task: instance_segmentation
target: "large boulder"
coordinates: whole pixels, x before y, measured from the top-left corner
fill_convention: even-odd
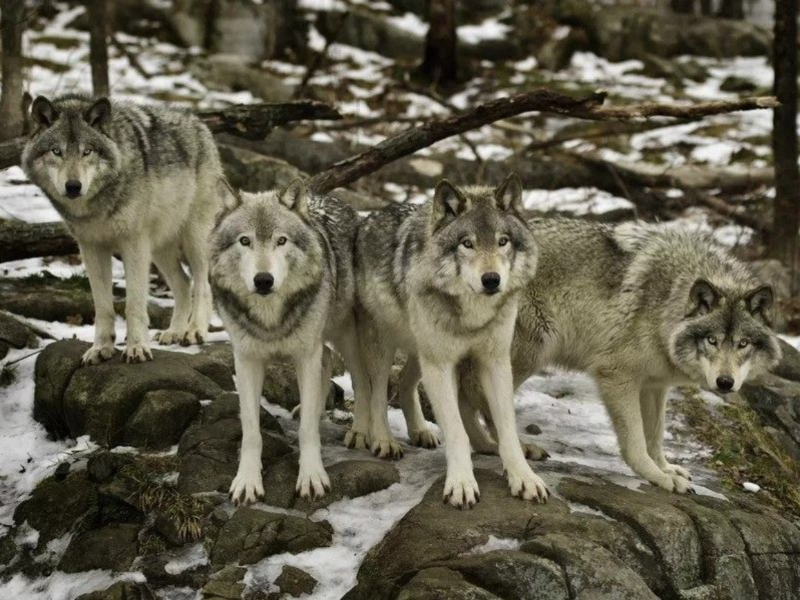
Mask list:
[[[170,447],[178,442],[182,434],[200,410],[201,406],[197,396],[190,392],[166,390],[158,390],[145,394],[139,406],[125,425],[122,442],[126,445],[154,449],[162,449]]]
[[[59,569],[67,573],[74,573],[96,569],[105,569],[122,572],[129,571],[137,555],[139,526],[134,524],[116,524],[79,534],[71,541],[59,565]]]

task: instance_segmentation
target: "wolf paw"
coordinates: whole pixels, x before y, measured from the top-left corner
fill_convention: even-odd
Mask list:
[[[316,467],[307,467],[301,465],[296,486],[296,493],[302,498],[308,500],[313,500],[323,497],[331,488],[330,480],[323,466],[321,464]]]
[[[128,343],[128,344],[123,352],[123,358],[125,362],[130,364],[147,362],[153,360],[153,356],[149,346],[143,343]]]
[[[87,366],[96,365],[109,359],[114,355],[115,351],[114,346],[93,346],[83,354],[81,361],[82,365]]]
[[[667,491],[682,494],[690,493],[691,494],[695,493],[689,481],[680,475],[674,474],[665,474],[664,479],[660,478],[656,481],[651,481],[652,484]]]
[[[398,442],[392,438],[385,438],[383,439],[374,440],[371,444],[371,450],[374,455],[384,459],[398,460],[403,457],[404,451]]]
[[[437,435],[429,428],[413,431],[410,436],[411,445],[428,449],[434,449],[440,445],[440,441]]]
[[[190,328],[183,336],[179,343],[183,346],[198,345],[204,344],[205,340],[205,333],[198,329]]]
[[[443,502],[460,509],[467,508],[471,508],[480,501],[480,493],[478,485],[471,471],[459,476],[452,476],[448,474],[445,482],[443,498]]]
[[[161,345],[172,345],[179,344],[185,335],[185,331],[169,329],[156,333],[155,340]]]
[[[537,502],[546,503],[549,496],[549,492],[543,480],[538,476],[525,464],[524,466],[510,468],[506,470],[506,475],[512,496]]]
[[[350,449],[366,449],[370,446],[367,434],[362,433],[354,429],[350,429],[346,434],[344,440],[345,446]]]
[[[670,475],[676,475],[690,481],[693,479],[689,471],[679,466],[667,463],[666,467],[663,467],[662,470],[666,473]]]
[[[526,459],[534,461],[541,461],[550,457],[548,452],[536,444],[521,442],[522,449]]]
[[[231,485],[229,493],[230,498],[236,506],[245,505],[253,503],[264,496],[264,491],[262,478],[259,467],[251,468],[244,468],[240,467],[238,472]]]

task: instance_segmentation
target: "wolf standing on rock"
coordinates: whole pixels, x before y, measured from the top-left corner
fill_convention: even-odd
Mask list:
[[[323,496],[331,484],[322,463],[319,423],[331,375],[331,366],[324,344],[330,341],[341,354],[352,377],[356,399],[363,397],[365,380],[358,350],[358,340],[353,310],[355,291],[352,262],[358,220],[357,213],[347,204],[332,198],[310,197],[302,181],[296,180],[283,190],[252,194],[223,190],[225,209],[214,230],[211,241],[211,279],[216,305],[230,337],[234,352],[242,427],[242,445],[238,472],[230,488],[231,497],[236,504],[253,502],[264,493],[261,472],[262,439],[259,426],[259,413],[266,361],[280,356],[291,358],[295,365],[301,401],[301,421],[299,430],[300,462],[296,491],[304,498]]]
[[[416,382],[421,375],[444,436],[447,467],[444,497],[454,507],[470,507],[479,500],[479,489],[472,470],[469,439],[459,416],[456,373],[457,364],[469,356],[475,360],[499,439],[499,452],[513,496],[545,501],[548,494],[544,484],[527,463],[517,435],[514,412],[510,352],[519,292],[533,277],[538,256],[535,239],[522,218],[521,182],[512,174],[496,189],[481,187],[457,188],[445,180],[438,184],[432,201],[420,207],[406,204],[389,206],[370,215],[360,228],[356,247],[357,311],[362,353],[372,392],[371,402],[357,395],[354,424],[346,439],[349,446],[368,445],[381,456],[400,455],[400,447],[392,436],[387,423],[387,383],[397,346],[410,355],[405,378],[413,382],[400,397],[413,441],[427,446],[432,436],[417,405]]]
[[[220,205],[216,185],[223,172],[214,140],[208,128],[192,113],[153,106],[139,106],[72,94],[50,100],[39,96],[32,105],[32,118],[36,126],[22,153],[22,165],[29,178],[45,192],[79,245],[91,287],[95,308],[95,342],[83,357],[84,364],[96,364],[113,356],[115,342],[111,266],[112,252],[120,252],[125,267],[127,339],[124,357],[128,362],[142,362],[153,358],[149,345],[147,304],[150,266],[154,261],[175,296],[175,306],[169,328],[159,335],[160,344],[200,344],[207,333],[211,310],[211,294],[208,279],[207,241]],[[193,283],[182,268],[181,259],[188,261]]]

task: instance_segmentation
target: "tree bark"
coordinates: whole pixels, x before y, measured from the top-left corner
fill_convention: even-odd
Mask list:
[[[62,222],[44,223],[28,223],[16,221],[0,221],[0,262],[4,262],[42,256],[60,256],[78,253],[78,246]]]
[[[717,16],[724,18],[735,19],[740,20],[744,19],[744,15],[743,0],[721,0],[720,7]],[[776,21],[778,12],[776,8]]]
[[[0,7],[2,11],[0,22],[2,49],[2,75],[0,105],[0,141],[11,139],[22,134],[24,126],[23,101],[22,52],[22,35],[25,25],[24,0],[1,0]]]
[[[107,97],[110,93],[108,65],[108,42],[109,28],[107,0],[89,0],[88,10],[89,16],[90,40],[90,62],[94,95]]]
[[[797,105],[798,101],[797,70],[797,30],[798,0],[776,0],[773,61],[774,69],[774,91],[781,105],[774,109],[772,142],[775,168],[776,196],[774,207],[774,221],[769,243],[769,253],[790,267],[794,264],[798,231],[800,224],[800,172],[798,162]]]
[[[457,53],[456,0],[428,0],[428,14],[429,28],[426,38],[424,58],[418,70],[423,77],[435,84],[448,84],[456,81],[458,68]]]

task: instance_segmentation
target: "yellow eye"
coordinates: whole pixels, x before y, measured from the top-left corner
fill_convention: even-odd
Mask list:
[[[250,238],[246,236],[242,236],[239,240],[239,243],[243,246],[250,246],[251,242]]]
[[[509,242],[509,238],[505,236],[502,236],[499,240],[498,242],[500,247],[502,247],[506,246]]]
[[[280,246],[285,245],[287,242],[288,241],[286,237],[282,236],[277,240],[277,245]]]
[[[715,337],[713,336],[709,336],[706,338],[708,343],[713,346],[715,346],[717,345],[717,341]]]
[[[472,241],[468,239],[466,239],[461,242],[461,243],[464,247],[468,249],[472,249],[474,246]]]
[[[94,151],[90,148],[88,148],[83,151],[83,156],[88,156]]]
[[[748,339],[741,339],[738,345],[740,349],[746,348],[749,344],[750,343]]]
[[[53,154],[57,156],[61,156],[62,153],[60,149],[58,148],[53,148],[52,151]]]

